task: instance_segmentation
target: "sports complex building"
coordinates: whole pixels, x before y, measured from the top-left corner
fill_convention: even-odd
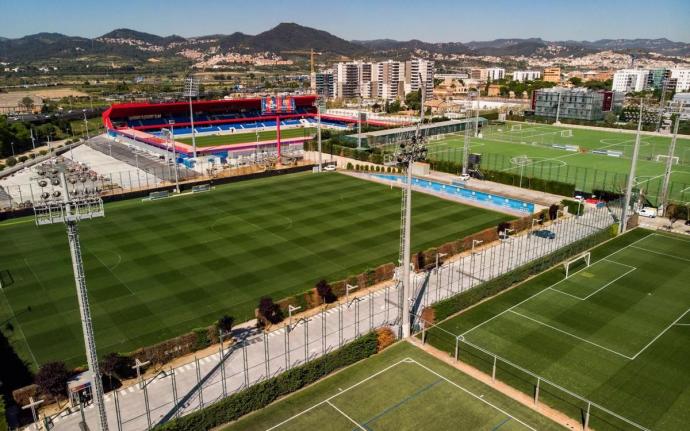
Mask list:
[[[223,100],[204,100],[194,101],[190,104],[186,102],[156,103],[136,103],[114,104],[103,113],[103,121],[110,137],[122,142],[139,146],[143,144],[150,150],[170,151],[172,138],[179,162],[190,164],[195,151],[191,138],[196,142],[196,155],[220,157],[222,163],[227,158],[234,158],[244,153],[263,152],[276,153],[278,157],[287,152],[302,148],[302,144],[313,137],[317,121],[316,95],[305,96],[263,97]],[[335,129],[350,129],[358,120],[353,118],[322,114],[321,123],[323,127]],[[374,120],[367,124],[384,126],[389,124]]]

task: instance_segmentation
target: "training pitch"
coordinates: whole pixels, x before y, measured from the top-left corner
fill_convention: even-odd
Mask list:
[[[443,322],[429,334],[429,343],[454,354],[456,336],[460,336],[458,358],[490,374],[493,369],[494,354],[498,356],[496,378],[531,394],[540,383],[540,399],[575,417],[585,413],[588,404],[554,386],[558,385],[646,428],[658,430],[675,430],[685,428],[690,421],[690,359],[690,242],[689,238],[637,229],[593,250],[591,265],[575,267],[566,280],[562,267],[555,268],[494,299]],[[632,425],[593,405],[590,426],[594,429],[636,429]],[[545,379],[538,383],[535,374]]]
[[[509,122],[503,125],[490,125],[482,129],[482,138],[470,138],[470,152],[482,154],[481,168],[570,183],[574,183],[579,191],[605,190],[619,192],[625,188],[636,135],[628,133],[561,127],[551,125]],[[635,181],[635,185],[645,191],[649,198],[655,205],[662,186],[670,137],[648,136],[642,135]],[[670,198],[684,202],[690,200],[690,140],[679,137],[676,144],[674,161],[669,192]],[[464,132],[445,135],[429,142],[429,158],[461,162],[464,142]],[[592,151],[609,152],[606,154],[597,154]]]
[[[246,417],[226,428],[225,431],[244,430],[264,430],[277,431],[300,430],[347,431],[358,430],[384,431],[415,430],[551,430],[562,429],[551,421],[405,342],[400,342],[385,351],[355,365]]]
[[[271,296],[275,301],[311,289],[320,278],[335,281],[398,258],[401,190],[335,173],[322,174],[302,173],[234,183],[209,192],[154,201],[129,200],[106,205],[106,218],[80,223],[82,249],[99,353],[126,352],[182,334],[194,328],[210,325],[226,312],[240,322],[252,318],[260,297]],[[0,295],[0,318],[3,332],[20,356],[33,367],[51,360],[66,360],[71,366],[83,363],[83,340],[65,228],[60,225],[36,227],[31,217],[0,223],[0,274],[4,279]],[[414,197],[413,250],[422,250],[497,224],[513,217],[417,193]]]
[[[223,145],[246,144],[265,141],[277,140],[277,132],[274,130],[243,133],[223,134],[196,136],[195,139],[197,147],[203,147]],[[287,128],[281,130],[281,139],[306,138],[312,138],[315,134],[315,129],[311,128]],[[192,145],[192,137],[186,137],[175,140],[179,142]]]

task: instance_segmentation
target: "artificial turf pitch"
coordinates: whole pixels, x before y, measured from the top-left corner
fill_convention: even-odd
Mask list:
[[[287,397],[228,426],[224,431],[241,430],[245,431],[260,430],[282,431],[301,430],[344,431],[361,430],[381,431],[418,430],[498,430],[505,431],[528,430],[554,430],[562,428],[544,417],[405,342],[399,342],[383,352],[331,376],[318,383]]]
[[[145,202],[139,199],[107,204],[105,218],[80,223],[81,242],[98,349],[101,356],[113,351],[126,352],[182,334],[196,327],[208,326],[226,313],[241,321],[252,318],[260,296],[270,296],[276,300],[311,289],[320,278],[335,281],[397,259],[399,236],[400,190],[335,173],[319,175],[303,173],[235,183],[204,193]],[[83,341],[70,258],[64,225],[36,227],[31,217],[0,223],[0,271],[8,281],[0,291],[0,323],[20,357],[33,366],[53,360],[64,360],[71,365],[83,364]],[[513,217],[417,193],[414,197],[413,248],[418,251],[486,228]]]
[[[445,321],[429,333],[428,342],[454,355],[456,334],[468,343],[460,342],[459,358],[491,374],[493,357],[477,348],[484,349],[649,429],[674,430],[686,428],[690,420],[690,279],[690,239],[683,237],[637,229],[594,249],[590,266],[581,268],[565,280],[563,267],[555,268],[493,299]],[[583,414],[586,404],[542,381],[541,398],[574,417]],[[537,379],[499,359],[496,377],[532,395]],[[594,429],[636,429],[593,407],[590,426]]]
[[[507,123],[503,125],[486,126],[482,130],[483,138],[471,138],[471,152],[482,154],[481,168],[518,174],[522,171],[525,177],[540,178],[576,184],[576,190],[588,192],[599,189],[618,192],[626,187],[626,178],[629,173],[633,146],[635,141],[635,134],[599,130],[579,129],[541,124]],[[665,161],[655,162],[656,155],[667,155],[671,137],[650,136],[642,135],[636,174],[636,186],[644,190],[654,205],[662,187]],[[690,200],[690,140],[680,137],[677,141],[674,154],[679,157],[679,164],[673,164],[669,192],[672,199],[684,202]],[[429,155],[431,159],[461,162],[464,142],[464,132],[446,135],[444,139],[429,142]],[[609,150],[623,152],[620,158],[592,153],[593,150]],[[552,145],[568,145],[583,148],[587,152],[575,152],[556,148]],[[561,137],[561,131],[572,130],[572,137]],[[510,130],[514,124],[521,124],[521,130]]]
[[[203,147],[223,145],[244,144],[257,142],[257,134],[258,136],[258,141],[268,141],[277,139],[277,132],[274,130],[269,130],[265,131],[254,132],[226,134],[210,135],[196,136],[195,139],[197,147]],[[310,138],[315,135],[315,128],[287,128],[281,130],[281,139],[300,138],[298,137]],[[176,139],[179,142],[192,145],[192,137]]]

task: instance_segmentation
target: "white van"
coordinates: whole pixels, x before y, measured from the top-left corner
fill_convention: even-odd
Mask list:
[[[643,217],[654,218],[657,216],[657,209],[652,207],[644,207],[638,211],[638,214]]]

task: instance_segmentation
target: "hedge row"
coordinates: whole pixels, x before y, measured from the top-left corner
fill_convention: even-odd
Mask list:
[[[574,196],[575,192],[575,184],[552,181],[534,177],[523,176],[521,180],[519,173],[481,169],[485,180],[516,186],[520,186],[539,191],[565,196]],[[458,162],[433,160],[430,164],[431,169],[438,171],[445,172],[457,175],[462,172],[462,164]]]
[[[573,243],[535,261],[526,264],[507,273],[486,282],[474,288],[432,305],[435,322],[439,322],[456,313],[461,311],[518,283],[523,281],[532,276],[540,273],[558,263],[590,248],[615,236],[617,231],[617,225],[613,225],[610,229],[605,229]]]
[[[567,199],[563,199],[561,202],[562,206],[567,208],[569,213],[571,214],[578,215],[582,215],[584,212],[584,205],[579,202]]]
[[[371,356],[377,352],[377,332],[371,332],[347,344],[341,348],[293,369],[287,371],[277,376],[249,387],[218,402],[206,408],[186,416],[181,417],[157,427],[157,431],[204,431],[235,420],[251,412],[265,407],[280,397],[291,393],[339,369]]]

